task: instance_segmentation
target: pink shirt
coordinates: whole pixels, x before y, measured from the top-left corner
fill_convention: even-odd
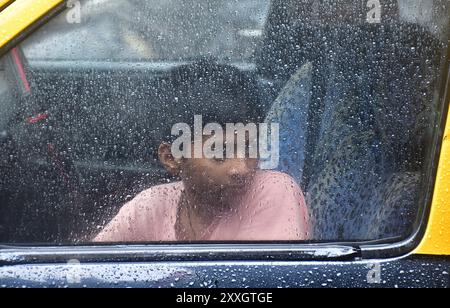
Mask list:
[[[269,171],[258,171],[251,185],[248,190],[233,209],[217,218],[204,233],[202,239],[206,241],[242,241],[301,240],[307,239],[309,229],[307,208],[301,190],[291,177],[282,173]],[[153,187],[139,194],[135,199],[123,206],[119,213],[94,240],[94,242],[152,242],[161,241],[165,242],[178,241],[176,228],[178,208],[183,186],[182,181]]]

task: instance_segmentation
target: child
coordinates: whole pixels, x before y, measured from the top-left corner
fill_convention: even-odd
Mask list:
[[[236,154],[232,157],[214,158],[199,157],[189,158],[175,156],[172,150],[173,137],[167,133],[166,140],[160,144],[158,151],[159,160],[169,173],[178,177],[182,181],[153,187],[143,192],[123,207],[119,213],[93,241],[98,242],[212,241],[270,241],[307,240],[309,230],[307,209],[302,192],[294,180],[287,175],[277,172],[257,170],[258,159],[246,156],[238,158]],[[204,124],[217,123],[224,127],[226,123],[257,123],[259,119],[258,104],[255,83],[235,68],[204,61],[177,68],[173,73],[171,81],[173,95],[163,112],[167,121],[167,131],[170,132],[173,124],[183,122],[193,127],[194,115],[202,115]],[[226,131],[224,140],[231,136],[234,140],[235,132]],[[202,136],[203,144],[213,136]],[[231,145],[224,142],[224,150]],[[192,142],[192,153],[194,153],[194,142]]]

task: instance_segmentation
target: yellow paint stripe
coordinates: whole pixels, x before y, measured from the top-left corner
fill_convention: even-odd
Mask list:
[[[8,5],[14,1],[15,0],[0,0],[0,11]]]
[[[16,0],[2,11],[0,13],[0,49],[7,44],[38,20],[45,16],[45,14],[55,8],[60,4],[64,2],[64,0]]]
[[[450,113],[449,113],[446,126],[437,176],[431,211],[430,217],[425,236],[422,242],[416,250],[415,254],[442,255],[450,255]]]

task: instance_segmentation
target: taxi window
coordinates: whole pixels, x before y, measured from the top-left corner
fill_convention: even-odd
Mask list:
[[[402,0],[368,1],[258,0],[226,1],[138,0],[130,1],[87,0],[68,2],[68,8],[0,59],[0,128],[0,243],[82,244],[196,242],[274,242],[398,241],[414,234],[428,202],[445,102],[443,97],[448,59],[449,2],[444,0],[410,1]]]

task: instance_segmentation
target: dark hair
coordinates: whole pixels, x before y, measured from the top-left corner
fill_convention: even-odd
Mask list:
[[[171,130],[172,126],[177,123],[187,123],[193,130],[194,115],[203,115],[203,125],[209,123],[217,123],[221,125],[228,123],[238,123],[261,122],[263,117],[258,97],[256,82],[249,74],[241,72],[238,68],[228,65],[223,65],[211,60],[202,60],[181,66],[173,70],[170,77],[170,92],[165,99],[163,118],[164,116],[163,141],[172,141]]]

